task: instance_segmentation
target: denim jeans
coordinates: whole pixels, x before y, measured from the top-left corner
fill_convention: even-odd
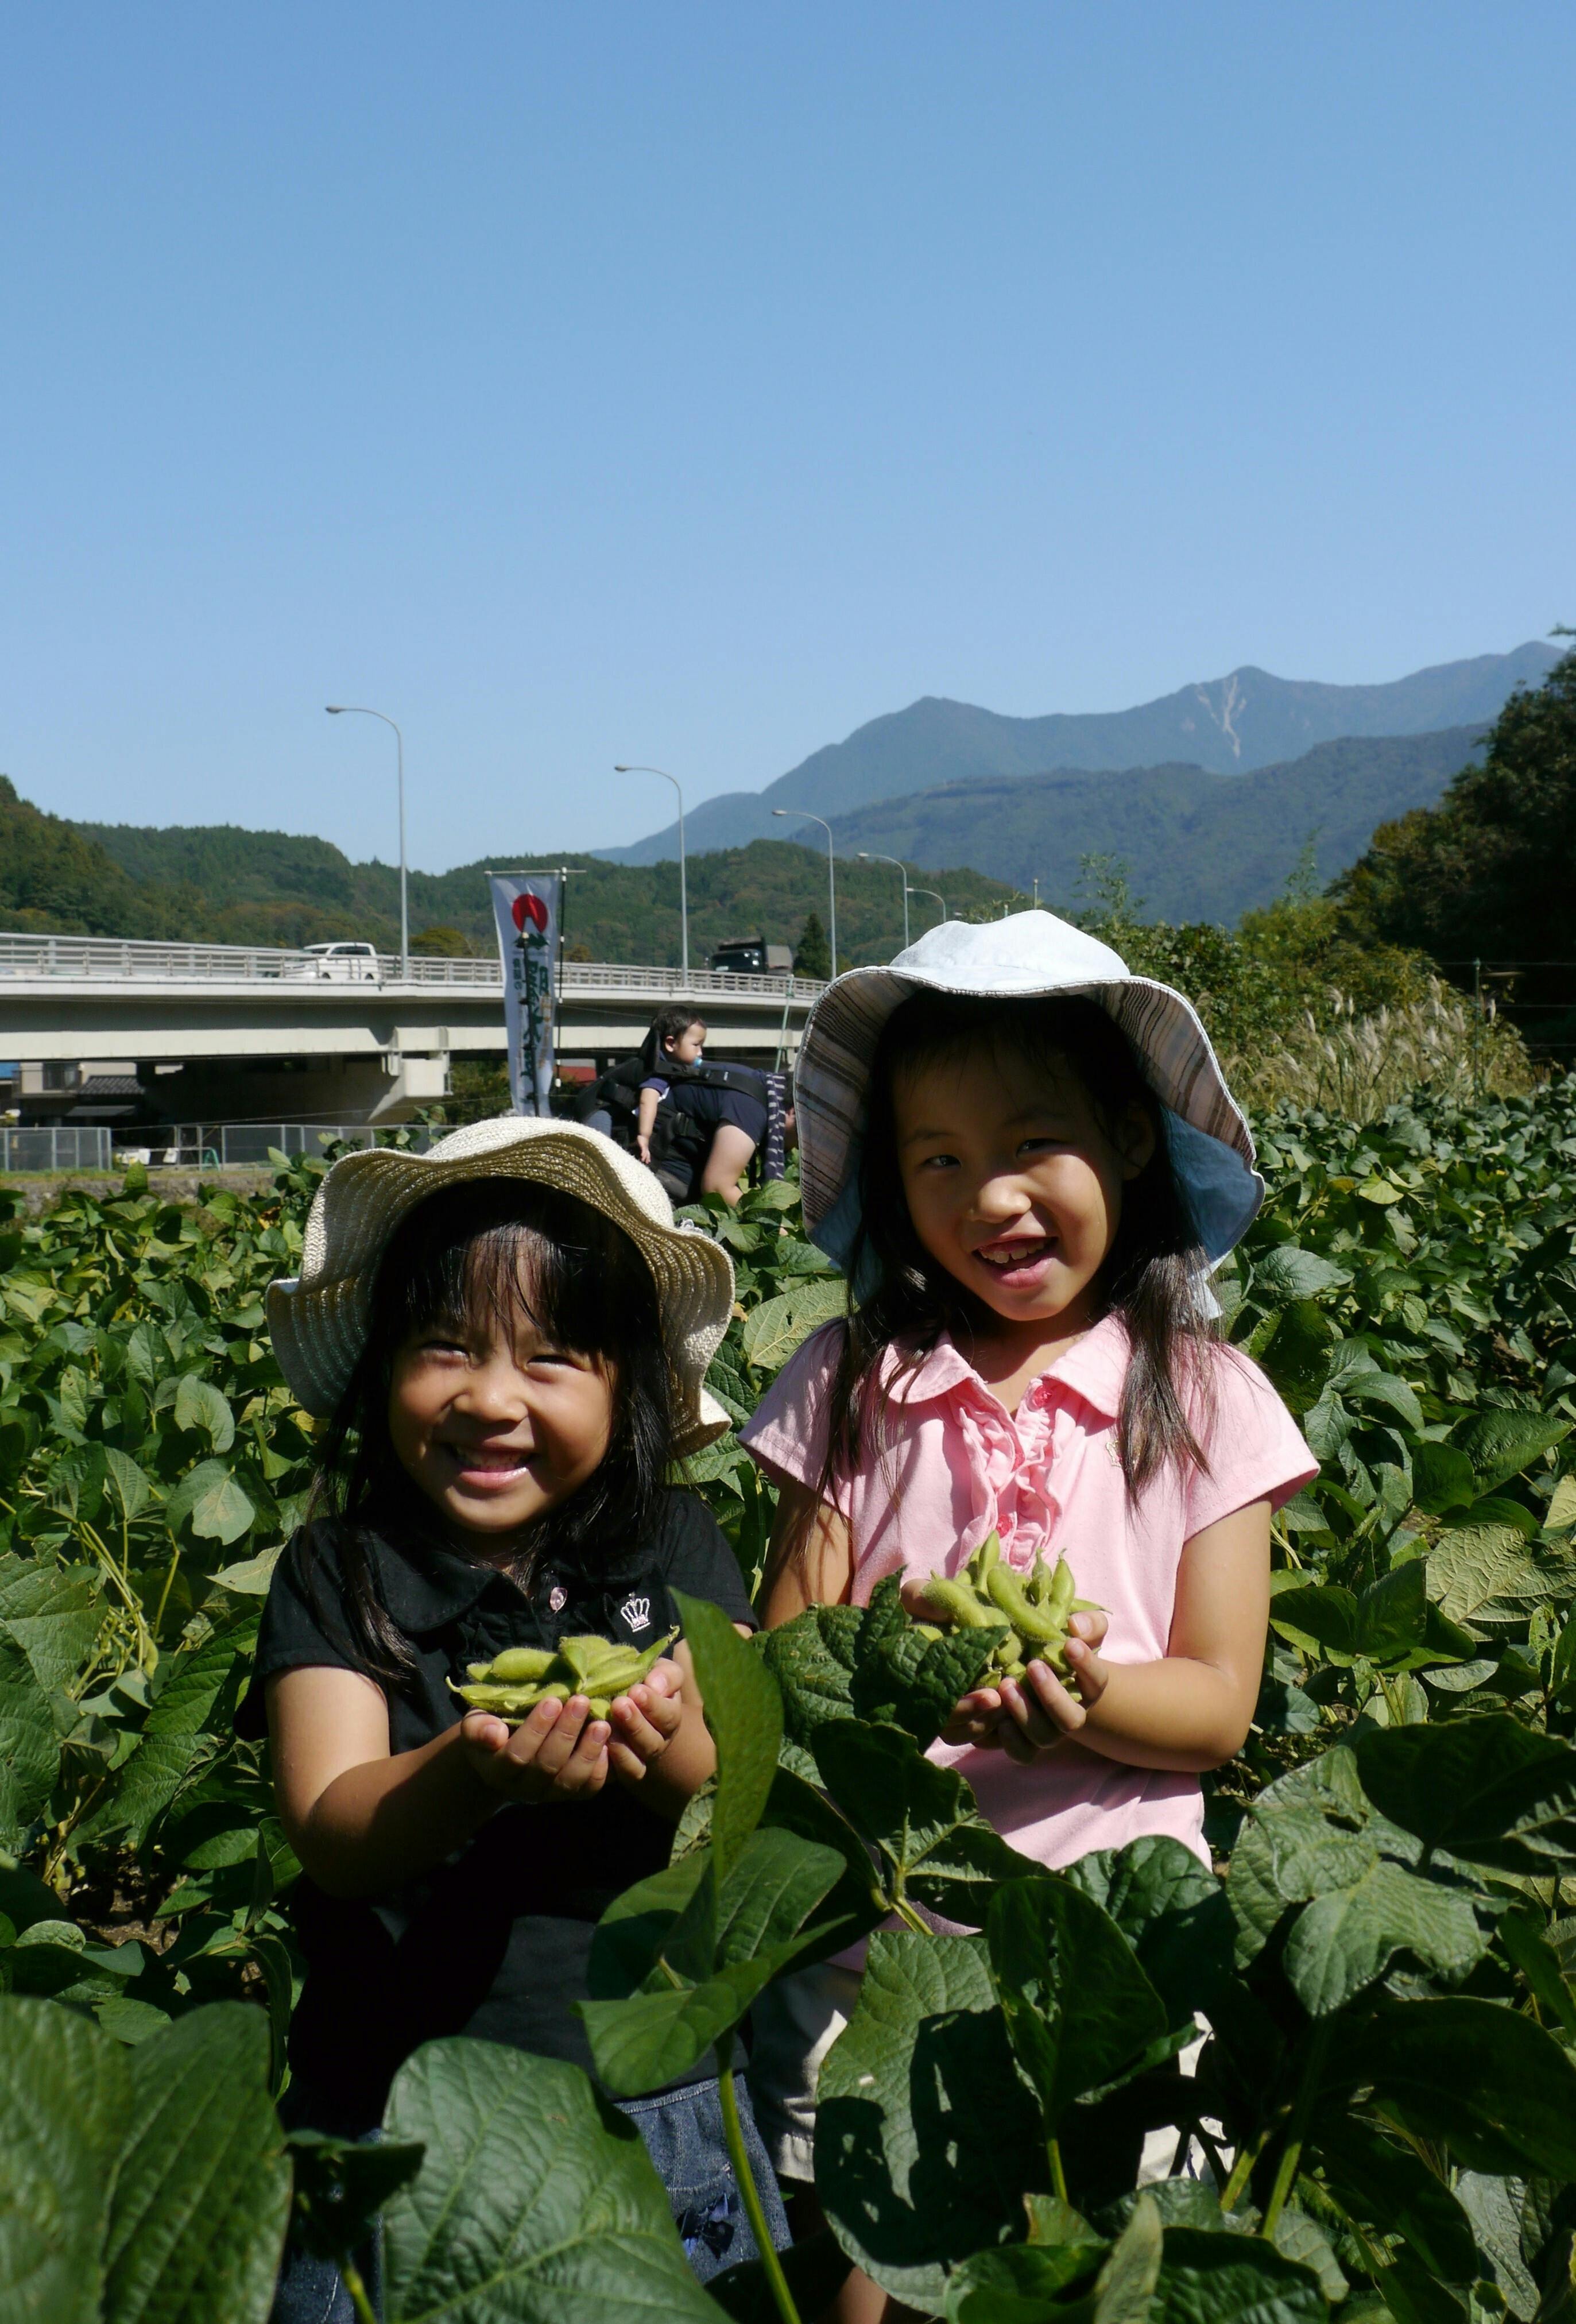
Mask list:
[[[718,2081],[714,2078],[668,2095],[618,2102],[640,2131],[669,2199],[677,2232],[696,2275],[704,2282],[727,2267],[760,2256],[725,2144]],[[748,2090],[742,2073],[733,2077],[745,2148],[775,2248],[782,2249],[791,2238],[777,2181],[755,2123]]]
[[[718,2081],[714,2078],[666,2095],[618,2102],[640,2133],[667,2192],[684,2251],[700,2282],[760,2255],[725,2146]],[[277,2288],[270,2324],[355,2324],[355,2310],[336,2265],[288,2247]],[[790,2241],[781,2195],[755,2122],[742,2074],[734,2078],[743,2139],[774,2245],[780,2250]],[[376,2239],[357,2255],[357,2263],[376,2312],[381,2315],[381,2245]],[[287,2100],[283,2112],[304,2118]]]

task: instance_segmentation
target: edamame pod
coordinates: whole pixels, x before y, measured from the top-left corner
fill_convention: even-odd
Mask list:
[[[1071,1567],[1064,1557],[1059,1557],[1044,1609],[1046,1615],[1054,1619],[1064,1635],[1072,1606],[1075,1585]]]
[[[1054,1616],[1051,1603],[1040,1608],[1030,1602],[1018,1576],[1006,1567],[997,1566],[988,1577],[987,1586],[991,1600],[1023,1641],[1060,1646],[1065,1637],[1065,1623]]]
[[[958,1627],[994,1627],[1000,1618],[989,1606],[984,1604],[962,1582],[945,1576],[931,1576],[920,1593],[921,1602],[928,1610]]]
[[[552,1649],[521,1646],[502,1651],[484,1671],[472,1670],[472,1675],[495,1682],[518,1683],[539,1680],[547,1676],[558,1658]]]

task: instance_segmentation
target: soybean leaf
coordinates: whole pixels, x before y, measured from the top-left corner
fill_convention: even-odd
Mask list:
[[[1149,2313],[1149,2324],[1324,2324],[1329,2311],[1317,2279],[1311,2271],[1260,2239],[1227,2232],[1178,2227],[1167,2230],[1158,2282]]]
[[[237,1683],[242,1658],[256,1635],[256,1615],[211,1636],[200,1646],[170,1659],[170,1675],[156,1697],[144,1725],[142,1742],[126,1766],[118,1785],[83,1826],[83,1836],[99,1837],[124,1829],[133,1848],[142,1848],[150,1826],[176,1796],[201,1747],[200,1739],[223,1692]]]
[[[588,1961],[587,1991],[593,1999],[615,2001],[640,1991],[703,1885],[715,1879],[710,1852],[704,1845],[624,1890],[613,1901],[595,1927]],[[676,1973],[689,1975],[691,1981],[708,1974],[714,1958],[715,1903],[714,1887],[710,1899],[709,1941],[693,1962],[686,1962]]]
[[[0,1640],[0,1849],[20,1854],[29,1829],[44,1810],[54,1785],[60,1761],[60,1741],[49,1702],[23,1651],[7,1640]]]
[[[591,1950],[587,1986],[594,1999],[613,1999],[650,1987],[669,1986],[675,1977],[690,1983],[703,1981],[715,1966],[732,1964],[779,1948],[796,1935],[844,1872],[843,1856],[782,1828],[764,1828],[751,1834],[719,1889],[714,1889],[714,1855],[705,1848],[694,1850],[620,1895],[599,1922]],[[705,1885],[705,1946],[688,1948],[704,1883]]]
[[[746,1362],[758,1370],[772,1374],[783,1366],[812,1332],[847,1311],[847,1286],[843,1278],[812,1277],[788,1292],[764,1301],[746,1316],[740,1336],[740,1348]]]
[[[287,2142],[293,2179],[290,2234],[306,2250],[338,2262],[351,2255],[373,2230],[374,2222],[395,2190],[410,2182],[419,2172],[425,2151],[419,2144],[364,2143],[300,2128],[290,2133]]]
[[[794,1743],[808,1748],[816,1728],[826,1719],[852,1716],[853,1674],[863,1611],[851,1605],[815,1605],[779,1628],[757,1634],[756,1646],[782,1690],[786,1732]]]
[[[1333,2305],[1344,2300],[1350,2288],[1324,2228],[1307,2213],[1288,2204],[1283,2210],[1270,2238],[1279,2252],[1309,2269],[1315,2278],[1325,2299]]]
[[[839,1878],[825,1899],[818,1918],[822,1924],[843,1925],[834,1942],[828,1940],[827,1950],[839,1950],[878,1924],[886,1914],[886,1901],[867,1849],[852,1826],[816,1784],[782,1766],[775,1775],[764,1821],[837,1853],[843,1861]]]
[[[1458,1440],[1476,1472],[1478,1494],[1485,1494],[1524,1471],[1537,1458],[1568,1435],[1572,1423],[1555,1416],[1523,1411],[1492,1410],[1481,1414],[1461,1433]]]
[[[1120,1849],[1091,1853],[1066,1868],[1064,1878],[1105,1909],[1133,1949],[1143,1969],[1163,2001],[1171,2026],[1182,2025],[1197,2009],[1207,2012],[1232,1967],[1232,1919],[1225,1891],[1214,1873],[1181,1842],[1166,1835],[1141,1836]]]
[[[1017,2074],[980,1939],[880,1932],[873,1936],[856,2008],[821,2068],[815,2139],[816,2190],[843,2250],[890,2294],[931,2314],[942,2305],[948,2271],[976,2252],[1021,2236],[1024,2194],[1047,2184],[1038,2109]]]
[[[239,2324],[263,2324],[269,2314],[290,2200],[290,2176],[278,2119],[268,2097],[269,2030],[263,2015],[251,2006],[229,2002],[196,2011],[139,2044],[130,2055],[134,2121],[115,2175],[106,2246],[105,2324],[195,2324],[217,2315]]]
[[[175,1486],[170,1494],[165,1515],[172,1535],[189,1522],[194,1536],[227,1545],[247,1532],[256,1515],[255,1506],[219,1459],[209,1459],[198,1464]]]
[[[849,1720],[825,1724],[815,1735],[813,1748],[821,1780],[837,1805],[885,1867],[889,1895],[894,1904],[907,1899],[969,1926],[981,1923],[996,1883],[1033,1873],[1037,1868],[1002,1840],[980,1813],[965,1782],[952,1770],[930,1762],[902,1731]]]
[[[1267,1338],[1258,1345],[1258,1359],[1290,1410],[1299,1415],[1315,1404],[1326,1383],[1331,1365],[1331,1350],[1337,1335],[1333,1325],[1321,1308],[1311,1300],[1297,1300],[1286,1305],[1274,1321]]]
[[[692,1655],[707,1723],[717,1745],[718,1774],[712,1819],[712,1842],[720,1878],[725,1878],[744,1841],[759,1822],[775,1773],[783,1729],[782,1702],[777,1683],[757,1654],[742,1638],[720,1607],[676,1591],[675,1600]]]
[[[1420,1429],[1424,1424],[1423,1410],[1415,1394],[1407,1382],[1394,1374],[1377,1369],[1364,1369],[1347,1378],[1342,1385],[1344,1397],[1350,1402],[1378,1404],[1395,1411],[1408,1428]]]
[[[1470,2223],[1448,2187],[1412,2148],[1400,2146],[1343,2108],[1324,2126],[1319,2135],[1320,2151],[1329,2187],[1349,2215],[1382,2233],[1402,2235],[1429,2272],[1451,2282],[1469,2282],[1478,2270]]]
[[[1562,1970],[1559,1956],[1527,1916],[1514,1909],[1501,1916],[1495,1932],[1502,1950],[1523,1978],[1544,2015],[1569,2038],[1576,2038],[1576,1997]]]
[[[872,1723],[892,1723],[905,1729],[923,1748],[936,1738],[961,1698],[979,1682],[1001,1629],[947,1629],[937,1638],[927,1638],[903,1610],[899,1578],[891,1575],[877,1585],[856,1631],[850,1703],[855,1718]]]
[[[1499,2174],[1542,2172],[1561,2179],[1576,2178],[1576,2069],[1554,2040],[1529,2018],[1494,2004],[1467,1997],[1452,1996],[1391,2006],[1377,2012],[1352,2045],[1349,2079],[1374,2085],[1376,2094],[1396,2107],[1413,2130],[1445,2140],[1461,2164]]]
[[[24,1652],[39,1684],[47,1692],[64,1687],[76,1674],[102,1627],[103,1616],[97,1577],[92,1569],[36,1563],[7,1554],[0,1557],[0,1627]]]
[[[282,1553],[282,1545],[276,1545],[253,1557],[221,1570],[212,1577],[216,1585],[243,1596],[265,1597],[270,1588],[273,1571]]]
[[[420,2174],[391,2197],[384,2215],[385,2312],[389,2324],[413,2324],[418,2318],[509,2319],[509,2324],[650,2324],[656,2315],[683,2324],[715,2324],[715,2311],[694,2276],[673,2227],[668,2201],[635,2128],[572,2066],[482,2041],[451,2039],[428,2043],[404,2064],[395,2080],[384,2126],[389,2139],[426,2148]]]
[[[585,2024],[598,2077],[609,2089],[624,2098],[643,2095],[687,2075],[739,2021],[760,1991],[794,1957],[797,1946],[790,1941],[772,1951],[723,1966],[699,1983],[640,1992],[622,2000],[585,2000],[573,2006]]]
[[[1015,2054],[1036,2090],[1053,2135],[1072,2102],[1138,2065],[1168,2032],[1166,2009],[1118,1925],[1092,1898],[1065,1880],[1043,1878],[1009,1881],[998,1890],[990,1905],[985,1926],[991,1973]]]
[[[1413,1493],[1415,1507],[1427,1514],[1441,1515],[1449,1510],[1466,1507],[1478,1498],[1480,1489],[1473,1465],[1466,1454],[1457,1447],[1446,1443],[1424,1440],[1411,1447]]]
[[[106,1477],[109,1491],[121,1522],[130,1526],[148,1504],[153,1489],[151,1480],[138,1463],[119,1449],[110,1446],[106,1448]]]
[[[235,1441],[235,1423],[229,1404],[214,1384],[190,1372],[180,1378],[174,1400],[174,1415],[177,1429],[199,1432],[207,1438],[211,1451],[217,1455],[227,1451]]]
[[[787,1941],[796,1938],[845,1873],[843,1854],[778,1826],[752,1832],[733,1875],[723,1882],[718,1902],[716,1958],[723,1966],[767,1952],[777,1954]],[[836,1932],[837,1944],[847,1944],[858,1932],[852,1926]]]
[[[1043,2324],[1048,2314],[1060,2318],[1068,2312],[1067,2304],[1052,2306],[1066,2290],[1092,2275],[1108,2249],[1105,2240],[1080,2221],[1080,2232],[1062,2242],[1051,2241],[1009,2245],[976,2253],[954,2272],[948,2280],[945,2311],[945,2324]],[[1158,2217],[1156,2213],[1153,2238],[1155,2268],[1157,2273],[1161,2237]]]
[[[48,2324],[97,2324],[102,2281],[101,2246],[109,2190],[134,2105],[128,2053],[78,2013],[40,1999],[10,1996],[0,1999],[0,2314],[48,2320]]]
[[[578,2006],[603,2081],[623,2095],[638,2094],[686,2074],[737,2020],[769,1978],[800,1958],[803,1924],[843,1874],[843,1855],[775,1828],[748,1834],[731,1871],[719,1883],[714,1849],[694,1849],[614,1901],[594,1938],[588,1982],[591,1998]],[[849,1940],[854,1929],[834,1925],[815,1932],[823,1951]]]
[[[1428,1616],[1425,1567],[1421,1560],[1414,1559],[1396,1566],[1360,1593],[1358,1602],[1358,1651],[1375,1663],[1389,1663],[1422,1644]]]
[[[1569,1557],[1540,1553],[1527,1546],[1516,1526],[1495,1522],[1463,1526],[1442,1534],[1428,1557],[1428,1591],[1450,1618],[1480,1632],[1511,1633],[1522,1629],[1538,1607],[1570,1599],[1576,1578],[1576,1566]]]
[[[1352,1658],[1359,1651],[1359,1605],[1355,1593],[1341,1586],[1308,1584],[1277,1591],[1270,1603],[1273,1628],[1304,1648],[1319,1647]]]
[[[1250,1298],[1261,1306],[1281,1306],[1295,1301],[1310,1300],[1350,1283],[1350,1271],[1321,1255],[1290,1243],[1274,1247],[1255,1260]]]
[[[1487,1945],[1469,1896],[1417,1876],[1377,1854],[1349,1884],[1313,1897],[1293,1924],[1282,1960],[1289,1982],[1310,2015],[1322,2016],[1339,2009],[1383,1972],[1397,1951],[1405,1950],[1447,1982],[1459,1982],[1482,1956]]]
[[[1464,2171],[1456,2181],[1459,2199],[1471,2223],[1477,2246],[1488,2262],[1494,2282],[1504,2295],[1512,2314],[1519,2318],[1533,2317],[1541,2306],[1538,2288],[1528,2270],[1522,2251],[1522,2184],[1496,2175]]]
[[[1362,1737],[1355,1749],[1364,1792],[1387,1818],[1419,1837],[1427,1847],[1510,1872],[1550,1877],[1576,1866],[1576,1748],[1534,1732],[1504,1713],[1435,1726],[1424,1724],[1374,1731]]]

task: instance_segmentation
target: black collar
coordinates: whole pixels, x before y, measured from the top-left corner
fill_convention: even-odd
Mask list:
[[[365,1541],[379,1597],[399,1628],[412,1636],[440,1629],[468,1612],[493,1583],[498,1583],[518,1599],[521,1594],[511,1578],[493,1567],[466,1559],[424,1538],[401,1546],[379,1532],[369,1532]]]

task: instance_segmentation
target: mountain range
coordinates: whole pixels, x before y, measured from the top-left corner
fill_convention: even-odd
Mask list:
[[[772,809],[802,808],[829,818],[945,786],[1057,772],[1099,773],[1184,765],[1220,777],[1240,777],[1299,758],[1318,744],[1345,739],[1392,737],[1489,724],[1516,684],[1539,685],[1558,657],[1551,646],[1533,641],[1511,651],[1438,665],[1379,686],[1342,686],[1280,678],[1250,665],[1126,711],[1018,718],[930,696],[862,726],[842,742],[825,746],[761,791],[724,793],[698,804],[687,816],[686,850],[693,854],[777,835]],[[596,851],[610,862],[644,864],[677,856],[677,824],[625,847]],[[1121,835],[1115,821],[1101,847],[1117,847]]]
[[[1436,802],[1452,777],[1468,763],[1488,728],[1475,724],[1411,736],[1343,739],[1320,744],[1293,761],[1232,777],[1179,763],[1100,775],[1068,770],[1007,778],[979,777],[879,802],[829,820],[840,857],[864,850],[923,866],[964,863],[1029,892],[1037,877],[1040,902],[1064,910],[1087,896],[1083,857],[1109,854],[1120,858],[1141,916],[1175,922],[1213,921],[1229,925],[1282,893],[1312,842],[1312,871],[1321,887],[1359,859],[1378,824]]]

